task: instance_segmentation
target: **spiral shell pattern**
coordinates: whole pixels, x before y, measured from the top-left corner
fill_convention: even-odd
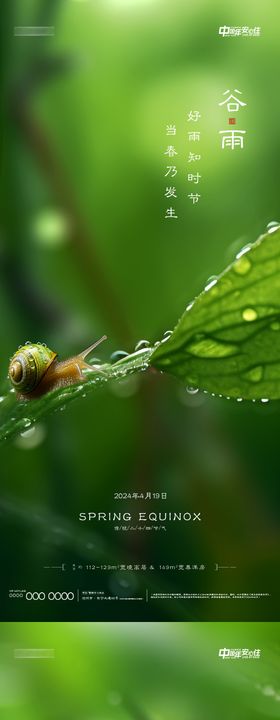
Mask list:
[[[17,391],[25,394],[31,392],[37,387],[48,368],[57,356],[57,354],[41,343],[31,344],[33,343],[27,343],[19,348],[10,360],[8,376],[13,386]]]

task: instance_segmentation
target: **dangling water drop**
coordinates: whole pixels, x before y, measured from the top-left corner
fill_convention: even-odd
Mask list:
[[[198,387],[188,386],[187,385],[186,389],[189,394],[194,395],[198,393],[199,392],[199,388]]]

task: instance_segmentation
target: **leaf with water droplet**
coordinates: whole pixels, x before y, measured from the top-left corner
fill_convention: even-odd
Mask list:
[[[59,410],[63,411],[69,403],[79,398],[83,398],[103,387],[110,381],[119,382],[125,378],[149,368],[149,359],[153,348],[143,347],[130,354],[124,353],[112,363],[103,364],[97,369],[93,370],[89,369],[88,374],[82,384],[80,380],[74,384],[53,390],[35,399],[29,400],[18,399],[14,390],[7,386],[6,395],[1,395],[0,412],[0,443],[6,439],[10,440],[20,435],[40,421],[50,413]]]
[[[151,364],[162,371],[167,371],[182,379],[186,385],[192,385],[192,379],[195,375],[198,387],[212,393],[229,397],[260,400],[280,398],[280,227],[273,226],[253,244],[243,249],[232,264],[212,282],[207,284],[204,290],[184,312],[168,341],[156,348],[150,359]]]

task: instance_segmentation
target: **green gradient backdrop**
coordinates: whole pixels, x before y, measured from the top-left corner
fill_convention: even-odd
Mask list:
[[[0,680],[1,684],[0,705],[2,715],[9,720],[112,720],[213,720],[224,716],[230,720],[266,720],[279,717],[279,623],[217,623],[63,623],[12,623],[1,628],[0,661]],[[221,660],[218,649],[225,648],[258,648],[261,652],[260,660]],[[53,658],[40,658],[39,648],[52,650]],[[27,657],[19,659],[18,654],[32,655],[32,648],[37,650],[38,658]]]
[[[4,71],[2,124],[4,160],[2,177],[1,286],[1,375],[4,385],[9,357],[25,339],[45,341],[63,357],[84,348],[105,332],[110,339],[99,351],[104,360],[116,349],[131,351],[139,338],[158,339],[176,320],[189,300],[201,289],[209,276],[220,271],[242,246],[258,237],[268,222],[279,219],[279,10],[277,2],[236,2],[231,9],[222,2],[167,0],[32,1],[6,3],[2,10]],[[40,430],[37,446],[30,449],[24,439],[1,449],[2,570],[4,617],[40,619],[41,609],[8,604],[7,588],[47,583],[42,565],[116,557],[158,561],[236,564],[236,587],[264,592],[276,582],[279,565],[279,403],[258,407],[211,398],[193,398],[173,380],[151,374],[139,382],[98,393],[49,418]],[[131,549],[131,539],[121,538],[107,528],[96,534],[78,524],[77,514],[81,511],[113,509],[112,495],[115,490],[167,490],[171,509],[190,507],[201,510],[206,520],[196,534],[175,529],[163,550],[157,538],[141,540]],[[266,606],[256,603],[252,612],[245,605],[210,605],[194,610],[170,606],[156,609],[158,619],[279,619],[279,603],[276,597]],[[247,104],[241,119],[247,132],[244,151],[221,152],[219,134],[225,118],[218,104],[227,87],[240,89]],[[201,115],[201,203],[194,207],[188,203],[186,113],[197,107]],[[166,123],[176,122],[178,130],[177,222],[164,221]],[[219,38],[218,27],[223,24],[261,26],[261,38]],[[54,25],[55,37],[41,38],[13,37],[13,25]],[[210,574],[196,581],[198,589],[212,589],[214,576]],[[68,611],[49,608],[48,619],[67,618]],[[180,579],[166,578],[167,588],[179,587]],[[142,588],[142,581],[133,576],[130,587]],[[126,606],[124,620],[135,611]],[[121,590],[121,577],[111,581]],[[162,578],[155,576],[155,586],[159,588]]]

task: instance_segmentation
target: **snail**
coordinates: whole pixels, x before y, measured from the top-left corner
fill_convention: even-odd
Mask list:
[[[33,344],[28,342],[17,350],[10,360],[8,376],[20,399],[29,399],[38,397],[54,389],[65,386],[84,380],[83,370],[87,369],[94,372],[100,367],[96,365],[90,365],[84,360],[90,352],[106,338],[105,335],[85,350],[77,355],[61,361],[57,360],[57,353],[48,348],[45,344],[37,343]]]

